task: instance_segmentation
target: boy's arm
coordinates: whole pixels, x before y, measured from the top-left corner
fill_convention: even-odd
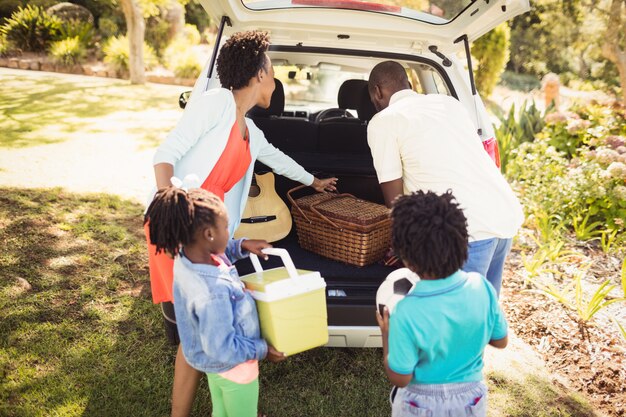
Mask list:
[[[503,338],[495,340],[496,339],[493,339],[489,341],[489,345],[499,349],[504,349],[508,344],[508,335]]]
[[[394,385],[400,387],[405,387],[411,382],[413,375],[412,373],[406,374],[401,374],[394,371],[389,367],[388,360],[388,342],[389,320],[389,312],[386,307],[384,311],[384,316],[381,316],[379,312],[376,312],[378,323],[381,329],[384,363],[386,375],[387,375],[390,382]]]

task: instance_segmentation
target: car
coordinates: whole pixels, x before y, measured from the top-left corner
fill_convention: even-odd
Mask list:
[[[247,115],[264,133],[268,141],[316,175],[338,177],[338,190],[371,202],[384,203],[367,142],[367,124],[376,112],[369,98],[367,87],[368,74],[376,64],[385,60],[394,60],[404,65],[414,90],[426,94],[437,93],[451,95],[462,103],[473,118],[477,132],[486,149],[494,153],[494,130],[484,105],[475,87],[469,50],[470,43],[502,22],[529,10],[529,0],[452,0],[409,2],[424,5],[421,11],[395,5],[357,0],[199,0],[208,14],[219,26],[214,50],[190,94],[221,86],[214,67],[219,48],[231,33],[248,30],[264,30],[269,32],[272,43],[268,52],[275,68],[276,86],[269,109],[253,108]],[[325,258],[301,248],[294,227],[287,237],[273,244],[287,249],[298,268],[320,271],[326,282],[326,295],[329,331],[329,347],[381,347],[381,339],[375,316],[375,291],[393,269],[380,264],[357,267]],[[288,205],[287,192],[298,184],[277,175],[275,186],[278,194]],[[252,272],[250,262],[241,261],[236,264],[241,275]],[[181,108],[185,105],[189,92],[179,98]],[[257,162],[256,173],[269,170]]]

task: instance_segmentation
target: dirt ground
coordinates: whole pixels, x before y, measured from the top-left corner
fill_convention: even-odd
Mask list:
[[[599,412],[613,417],[626,415],[626,344],[606,322],[589,329],[588,339],[583,339],[579,329],[561,306],[538,295],[526,293],[517,271],[523,268],[518,253],[513,253],[506,272],[503,294],[503,302],[511,328],[511,343],[506,350],[486,349],[486,372],[493,371],[520,376],[539,375],[572,390],[581,392],[598,406]],[[151,163],[154,148],[147,148],[136,141],[134,136],[115,126],[117,117],[126,123],[131,119],[135,126],[156,126],[165,133],[168,125],[173,127],[182,112],[174,107],[167,111],[137,112],[131,115],[123,113],[101,122],[110,124],[115,134],[103,136],[76,137],[64,142],[18,149],[3,149],[0,153],[0,186],[23,187],[61,187],[74,192],[102,192],[111,193],[143,203],[153,181]],[[505,107],[515,102],[516,107],[531,97],[542,107],[540,93],[525,94],[497,87],[491,99]],[[582,98],[571,93],[572,100]]]

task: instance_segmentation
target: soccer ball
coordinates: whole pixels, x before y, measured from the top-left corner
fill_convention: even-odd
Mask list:
[[[407,268],[400,268],[390,273],[378,288],[376,296],[376,302],[379,313],[383,315],[384,308],[386,305],[391,316],[397,303],[405,297],[414,287],[416,283],[420,280],[419,276]]]

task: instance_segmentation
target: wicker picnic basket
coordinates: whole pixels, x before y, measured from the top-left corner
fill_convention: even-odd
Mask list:
[[[391,232],[391,220],[389,214],[389,209],[382,205],[359,199],[349,194],[318,193],[294,199],[292,193],[305,187],[300,185],[288,191],[287,196],[291,204],[291,213],[296,225],[296,229],[300,246],[305,249],[316,253],[325,257],[358,266],[363,266],[371,264],[383,258],[390,246]]]

